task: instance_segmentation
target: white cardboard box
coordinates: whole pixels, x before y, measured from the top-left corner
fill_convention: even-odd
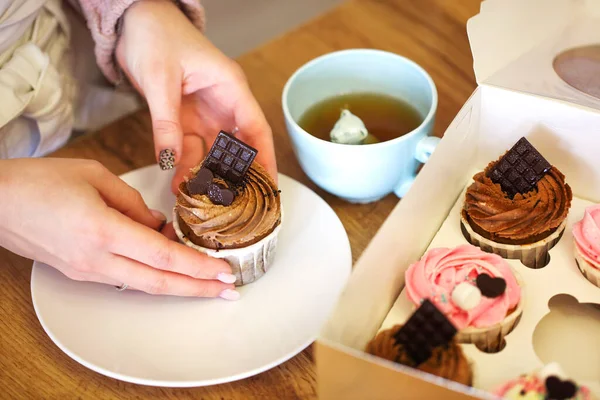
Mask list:
[[[573,254],[571,228],[583,215],[586,206],[600,201],[600,99],[574,88],[559,77],[553,66],[556,56],[575,47],[600,43],[600,0],[487,0],[482,3],[480,13],[469,21],[467,27],[474,58],[474,66],[479,86],[448,128],[434,155],[420,173],[409,193],[395,208],[358,261],[339,302],[317,341],[316,358],[320,399],[448,399],[493,398],[489,391],[504,382],[552,361],[558,361],[572,378],[590,387],[595,396],[600,398],[600,289],[588,282],[577,269]],[[497,354],[483,353],[472,345],[462,346],[473,363],[475,377],[474,388],[469,388],[364,353],[363,349],[379,330],[404,322],[411,311],[403,293],[405,269],[431,247],[452,247],[466,242],[459,228],[459,213],[465,190],[474,174],[508,149],[522,136],[526,136],[550,162],[564,173],[575,197],[569,214],[567,228],[559,244],[550,251],[551,264],[540,270],[529,269],[516,260],[508,261],[525,279],[525,308],[519,325],[506,338],[506,347]],[[600,49],[597,64],[580,58],[565,69],[587,93],[600,94]]]

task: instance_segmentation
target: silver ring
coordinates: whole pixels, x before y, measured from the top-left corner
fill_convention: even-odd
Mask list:
[[[124,283],[120,286],[115,286],[116,290],[120,292],[128,288],[128,284]]]
[[[236,126],[235,126],[232,131],[231,133],[234,137],[239,131],[239,128]]]

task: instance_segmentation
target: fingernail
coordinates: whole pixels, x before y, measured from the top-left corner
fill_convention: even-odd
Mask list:
[[[161,212],[157,210],[153,210],[151,209],[150,211],[151,213],[154,218],[162,221],[158,228],[157,229],[158,233],[159,231],[160,233],[165,226],[167,222],[167,219],[165,215]]]
[[[167,219],[167,217],[161,212],[157,210],[151,209],[150,210],[150,211],[153,217],[157,219],[162,221],[166,221]]]
[[[163,149],[159,154],[159,165],[162,170],[168,170],[173,168],[175,163],[175,153],[173,149]]]
[[[232,274],[226,273],[220,273],[217,275],[217,279],[222,282],[225,283],[230,284],[235,283],[236,279],[236,276]]]
[[[218,296],[224,299],[234,301],[239,299],[241,294],[237,291],[233,289],[227,289],[223,291],[222,291],[220,295]]]

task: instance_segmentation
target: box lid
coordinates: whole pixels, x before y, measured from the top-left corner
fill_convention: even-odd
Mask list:
[[[484,0],[481,5],[480,13],[468,20],[467,29],[474,60],[474,69],[477,81],[481,85],[490,85],[530,94],[557,99],[582,106],[600,109],[600,24],[600,0]]]

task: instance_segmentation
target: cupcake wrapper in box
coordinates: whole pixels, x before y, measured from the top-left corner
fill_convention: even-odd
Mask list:
[[[257,280],[265,274],[272,264],[275,257],[276,250],[279,231],[283,222],[283,214],[279,225],[267,236],[256,243],[243,248],[215,250],[199,246],[191,242],[181,231],[176,213],[174,211],[173,220],[173,226],[176,233],[181,242],[188,246],[212,257],[226,260],[230,265],[233,273],[236,277],[235,285],[240,286],[248,284]]]
[[[600,269],[597,268],[585,259],[583,255],[582,255],[577,248],[577,245],[574,245],[574,253],[577,264],[579,269],[586,279],[596,286],[600,288]]]
[[[465,237],[471,244],[479,247],[484,251],[497,254],[506,259],[519,259],[525,266],[535,269],[542,268],[547,265],[549,258],[549,250],[553,248],[561,238],[566,226],[566,220],[550,235],[544,239],[531,244],[520,245],[516,245],[497,243],[485,238],[473,230],[463,215],[461,218],[461,228]]]

